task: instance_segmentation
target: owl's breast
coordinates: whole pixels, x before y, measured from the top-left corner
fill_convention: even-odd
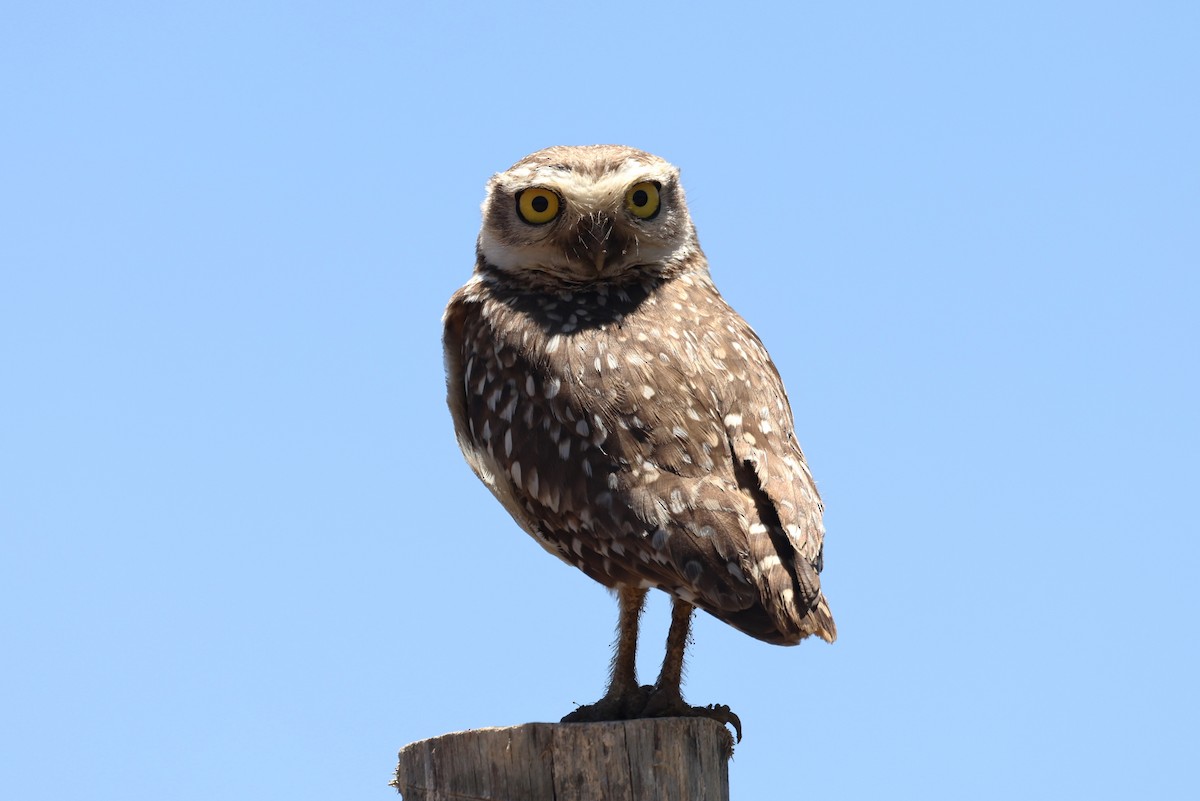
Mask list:
[[[666,284],[593,294],[503,295],[479,286],[456,297],[446,315],[447,378],[459,441],[468,461],[514,518],[546,548],[603,583],[658,586],[713,609],[742,609],[756,597],[746,541],[754,521],[755,502],[738,484],[727,434],[732,409],[753,400],[758,372],[749,364],[761,347],[704,276],[683,275]]]

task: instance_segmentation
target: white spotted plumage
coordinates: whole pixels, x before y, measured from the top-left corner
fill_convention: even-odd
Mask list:
[[[782,381],[753,330],[722,300],[709,275],[674,167],[651,154],[615,145],[541,150],[491,179],[474,275],[451,299],[444,318],[448,397],[460,445],[470,465],[518,523],[548,550],[619,593],[624,633],[629,604],[654,586],[768,643],[793,644],[813,633],[831,642],[837,634],[819,582],[824,537],[820,499],[797,442]],[[552,221],[534,224],[524,220],[520,193],[532,188],[554,192],[560,205]],[[630,690],[617,680],[626,657],[620,650],[608,699],[620,695],[629,708]],[[644,218],[653,191],[643,190],[639,209],[628,204],[635,187],[654,186],[658,205]],[[669,642],[665,682],[678,684]]]

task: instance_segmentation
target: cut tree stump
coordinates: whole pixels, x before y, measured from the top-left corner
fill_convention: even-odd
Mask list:
[[[532,723],[514,727],[466,730],[412,743],[401,749],[394,784],[405,801],[709,801],[729,801],[728,762],[733,749],[730,731],[713,719],[688,717],[596,723]]]

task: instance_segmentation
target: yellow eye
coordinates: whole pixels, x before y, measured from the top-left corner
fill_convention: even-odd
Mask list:
[[[658,213],[660,206],[659,187],[653,182],[645,181],[633,185],[627,192],[625,198],[627,208],[636,216],[643,219],[650,219]]]
[[[560,203],[559,196],[552,191],[542,188],[531,188],[522,191],[517,196],[517,209],[520,216],[527,223],[538,225],[550,222],[559,214]]]

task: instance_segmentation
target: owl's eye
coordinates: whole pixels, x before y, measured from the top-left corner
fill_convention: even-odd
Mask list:
[[[521,219],[530,224],[538,225],[550,222],[559,214],[560,202],[558,195],[550,190],[542,188],[531,188],[521,191],[517,196],[517,209]]]
[[[633,185],[626,193],[625,199],[627,208],[636,216],[642,219],[649,219],[654,217],[660,209],[659,187],[655,182],[644,181]]]

